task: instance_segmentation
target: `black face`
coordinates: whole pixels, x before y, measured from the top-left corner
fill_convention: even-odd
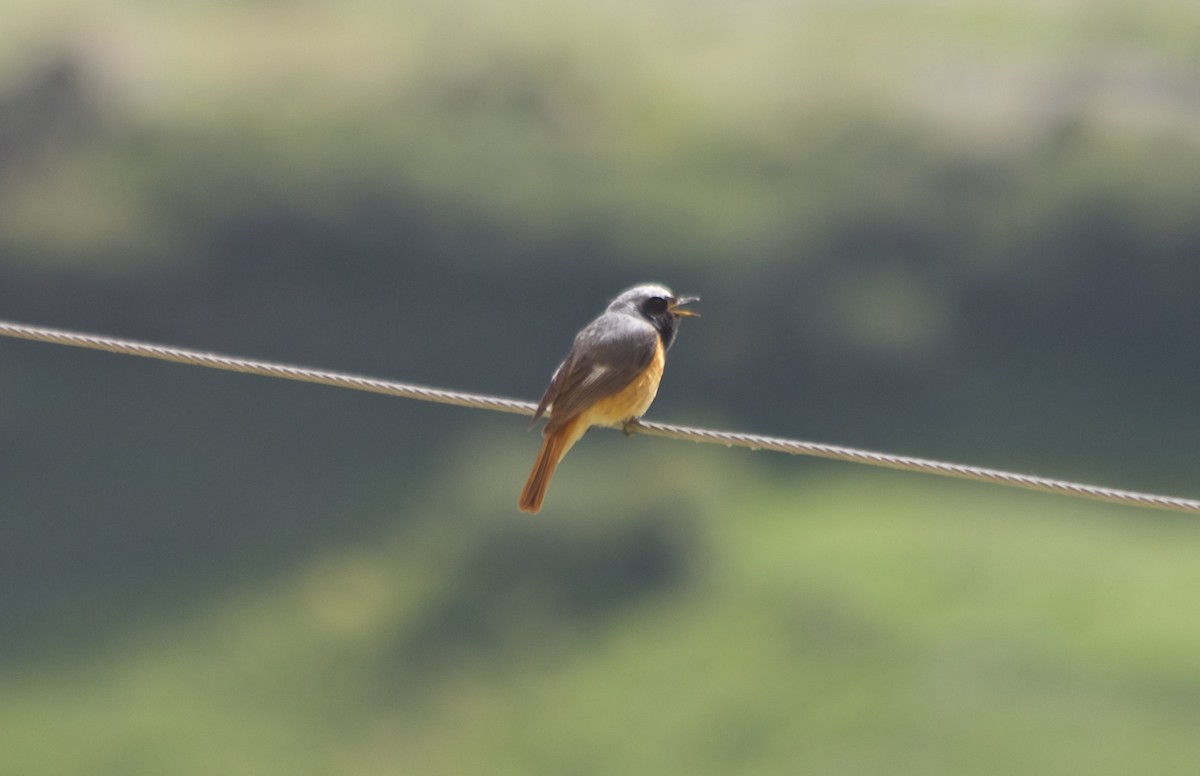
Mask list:
[[[681,318],[692,314],[685,311],[681,313],[677,308],[679,301],[676,297],[655,295],[648,297],[639,304],[639,310],[653,325],[661,337],[664,349],[669,348],[673,342]]]
[[[641,310],[647,317],[652,319],[667,313],[672,299],[661,296],[652,296],[645,300],[641,305]]]

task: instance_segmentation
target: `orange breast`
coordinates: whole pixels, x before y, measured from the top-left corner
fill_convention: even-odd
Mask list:
[[[603,426],[616,425],[644,414],[656,396],[665,365],[665,354],[660,338],[653,358],[642,374],[618,393],[600,400],[582,413],[587,425],[599,425]]]

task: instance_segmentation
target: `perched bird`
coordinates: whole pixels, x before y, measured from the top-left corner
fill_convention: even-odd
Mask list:
[[[605,311],[577,334],[571,350],[555,372],[538,405],[531,427],[549,410],[551,416],[544,429],[542,446],[517,504],[522,511],[538,513],[557,464],[592,425],[610,426],[627,423],[642,416],[655,398],[665,365],[665,353],[673,343],[681,318],[699,315],[682,307],[699,297],[676,297],[670,289],[658,284],[644,284],[628,289],[611,302]]]

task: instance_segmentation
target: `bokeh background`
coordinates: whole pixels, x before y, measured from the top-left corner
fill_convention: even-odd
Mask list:
[[[535,400],[575,331],[623,287],[651,279],[703,296],[703,318],[685,324],[651,417],[919,455],[1197,497],[1200,261],[1200,20],[1191,0],[549,2],[8,0],[0,13],[0,317]],[[766,454],[595,431],[566,461],[538,518],[514,510],[538,440],[519,418],[7,340],[0,355],[0,771],[13,774],[827,774],[1194,773],[1200,751],[1200,526],[1192,519]]]

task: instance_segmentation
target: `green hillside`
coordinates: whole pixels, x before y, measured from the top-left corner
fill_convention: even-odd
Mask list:
[[[129,629],[92,654],[34,661],[4,678],[0,722],[12,735],[2,757],[6,770],[24,773],[661,773],[1056,773],[1081,766],[1093,773],[1186,773],[1197,758],[1200,627],[1189,617],[1200,529],[1187,521],[897,476],[861,476],[843,467],[767,482],[746,470],[746,454],[690,454],[658,472],[664,490],[684,497],[605,496],[601,482],[666,453],[667,443],[632,441],[582,456],[591,477],[564,472],[558,498],[592,507],[583,517],[497,519],[487,504],[511,500],[510,478],[478,478],[470,493],[452,486],[489,451],[463,451],[464,468],[410,496],[426,516],[377,540],[317,554],[286,575],[179,615]]]
[[[9,0],[0,25],[0,317],[499,395],[537,398],[574,332],[623,287],[653,279],[704,298],[674,347],[652,418],[933,457],[1195,498],[1200,252],[1200,58],[1192,2],[614,2],[97,2]],[[0,774],[172,774],[1191,774],[1200,758],[1200,628],[1194,615],[1200,529],[1193,519],[767,454],[594,432],[564,462],[540,517],[517,514],[514,503],[539,441],[517,418],[27,343],[0,343]]]

